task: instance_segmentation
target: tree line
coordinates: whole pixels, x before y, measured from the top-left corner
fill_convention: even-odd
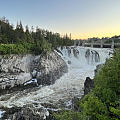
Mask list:
[[[50,31],[42,29],[38,27],[35,28],[35,30],[32,26],[30,30],[28,25],[27,24],[24,30],[24,28],[21,21],[18,23],[17,24],[15,28],[14,27],[13,25],[9,23],[9,20],[8,20],[4,17],[0,19],[0,52],[1,54],[20,53],[25,52],[23,53],[30,52],[34,53],[39,54],[43,52],[46,52],[52,49],[56,49],[57,47],[64,46],[68,46],[73,45],[74,42],[71,39],[67,34],[62,37],[61,36],[59,33],[54,33]],[[9,49],[11,50],[6,50]]]
[[[120,35],[116,35],[111,37],[107,37],[97,38],[99,37],[88,38],[87,42],[89,43],[94,42],[101,42],[101,40],[105,43],[112,43],[113,40],[115,43],[120,43]]]

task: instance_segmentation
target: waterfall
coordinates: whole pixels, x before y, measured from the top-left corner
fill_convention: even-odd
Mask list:
[[[77,47],[65,47],[61,49],[60,47],[59,50],[61,51],[62,55],[61,55],[65,61],[71,61],[72,64],[75,68],[75,66],[78,67],[85,66],[83,67],[92,66],[97,66],[95,65],[105,63],[106,59],[110,57],[110,51],[112,51],[111,49],[97,48]]]
[[[57,106],[69,103],[71,99],[75,96],[80,97],[83,93],[83,88],[86,77],[90,77],[93,78],[94,76],[94,71],[96,67],[96,65],[100,64],[105,63],[106,59],[111,57],[109,53],[113,50],[109,49],[103,48],[97,48],[71,47],[61,47],[63,48],[58,48],[57,52],[67,64],[68,66],[68,73],[64,74],[61,78],[56,81],[55,84],[48,86],[40,87],[42,86],[37,87],[35,91],[35,89],[30,91],[24,91],[23,93],[19,92],[16,93],[18,94],[11,94],[11,97],[9,97],[10,95],[9,94],[7,95],[0,96],[0,106],[9,107],[16,106],[20,106],[20,107],[27,104],[34,104],[32,103],[39,104],[44,103],[53,104]],[[2,98],[7,98],[5,99]]]

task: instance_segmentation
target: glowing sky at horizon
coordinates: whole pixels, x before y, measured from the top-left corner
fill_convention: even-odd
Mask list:
[[[54,32],[57,32],[63,35],[67,33],[69,34],[71,33],[72,34],[72,38],[76,39],[77,38],[86,39],[90,37],[110,37],[114,35],[120,35],[120,0],[18,0],[1,0],[0,3],[1,3],[0,12],[0,17],[5,16],[8,20],[9,18],[10,22],[16,25],[17,21],[21,20],[24,25],[35,26],[33,27],[39,26],[40,28],[47,29]]]

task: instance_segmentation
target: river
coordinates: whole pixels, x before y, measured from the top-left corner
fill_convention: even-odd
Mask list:
[[[56,81],[55,84],[48,86],[40,86],[36,88],[33,88],[33,90],[25,90],[21,92],[17,92],[0,96],[0,107],[6,107],[10,108],[14,106],[21,107],[24,105],[29,104],[38,104],[38,107],[41,107],[41,103],[45,103],[57,106],[66,105],[66,106],[70,104],[71,99],[75,96],[80,97],[83,93],[83,87],[86,77],[94,78],[94,71],[96,67],[96,65],[105,63],[106,59],[106,58],[110,58],[110,54],[109,53],[113,50],[106,48],[91,48],[77,47],[75,48],[71,47],[67,49],[66,48],[60,49],[58,50],[60,50],[62,54],[58,53],[66,62],[68,66],[68,73],[64,74],[61,78]],[[100,56],[97,56],[93,53],[96,51],[99,55]],[[89,54],[86,53],[87,50]]]

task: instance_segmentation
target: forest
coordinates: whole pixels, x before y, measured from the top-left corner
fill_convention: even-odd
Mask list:
[[[0,54],[28,54],[26,53],[38,54],[45,53],[52,50],[56,49],[57,47],[64,46],[69,46],[73,45],[74,42],[71,39],[67,34],[62,37],[61,36],[59,33],[54,33],[50,31],[42,29],[38,27],[35,28],[35,30],[32,26],[30,30],[28,25],[24,28],[21,21],[18,23],[17,24],[15,28],[14,25],[10,24],[8,20],[4,17],[3,16],[0,20]]]

